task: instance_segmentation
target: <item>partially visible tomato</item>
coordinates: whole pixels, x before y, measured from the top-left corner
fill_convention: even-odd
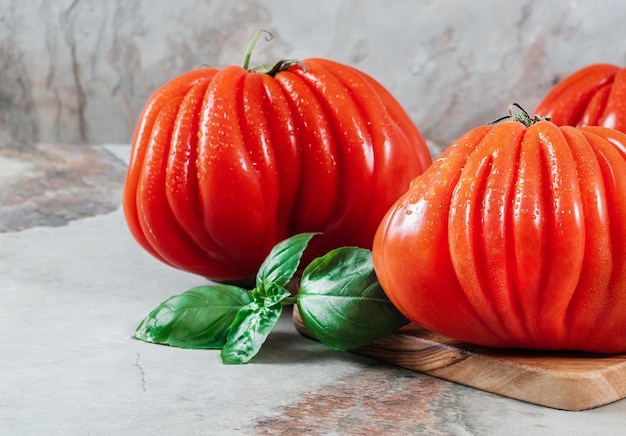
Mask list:
[[[370,248],[376,228],[387,209],[404,191],[412,178],[421,173],[431,162],[430,153],[419,131],[399,103],[373,78],[349,66],[323,59],[308,59],[301,62],[284,62],[262,73],[241,67],[203,68],[184,74],[161,86],[147,102],[139,119],[132,142],[132,152],[123,201],[126,218],[132,234],[147,251],[169,265],[218,281],[235,282],[253,277],[264,259],[277,242],[300,232],[323,232],[322,236],[315,238],[305,256],[310,259],[337,247],[348,245]]]
[[[593,64],[579,70],[557,83],[538,105],[534,113],[541,117],[549,117],[551,121],[558,125],[583,126],[603,126],[616,129],[626,133],[626,68],[608,64]]]
[[[373,257],[376,273],[389,298],[409,319],[434,331],[456,339],[487,346],[555,350],[582,350],[605,353],[626,352],[626,164],[626,135],[616,130],[602,127],[559,127],[553,123],[523,116],[524,123],[513,121],[479,127],[468,132],[450,146],[392,207],[381,223],[373,244]]]

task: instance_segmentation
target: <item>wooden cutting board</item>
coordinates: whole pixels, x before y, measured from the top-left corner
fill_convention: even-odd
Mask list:
[[[432,332],[415,324],[410,324],[369,345],[352,351],[358,354],[374,358],[381,361],[489,392],[535,404],[563,410],[578,411],[597,407],[611,403],[626,397],[626,354],[611,355],[565,352],[546,352],[523,350],[504,350],[482,347],[458,341]],[[294,306],[293,321],[297,331],[306,336],[315,339],[302,322],[296,306]]]

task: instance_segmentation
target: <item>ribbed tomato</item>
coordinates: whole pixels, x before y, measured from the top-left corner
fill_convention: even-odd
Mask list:
[[[464,341],[488,346],[554,350],[582,350],[605,353],[626,352],[626,245],[626,135],[616,130],[602,127],[560,127],[546,120],[532,120],[525,115],[518,120],[480,127],[468,132],[451,145],[390,209],[375,236],[373,256],[376,273],[389,298],[409,319],[434,331]]]
[[[392,203],[403,193],[410,181],[431,163],[430,153],[419,131],[399,103],[373,78],[349,66],[323,59],[308,59],[301,62],[283,62],[265,72],[253,71],[243,67],[203,68],[183,74],[162,86],[148,101],[139,119],[132,143],[132,152],[123,201],[127,221],[132,234],[147,251],[169,265],[219,281],[235,282],[253,277],[265,257],[277,242],[300,232],[323,232],[323,236],[315,237],[306,255],[308,259],[340,246],[351,245],[369,248],[380,220]]]
[[[534,113],[541,117],[547,117],[557,125],[586,126],[603,126],[616,129],[626,133],[626,68],[608,64],[593,64],[579,70],[565,78],[554,86],[538,105]]]

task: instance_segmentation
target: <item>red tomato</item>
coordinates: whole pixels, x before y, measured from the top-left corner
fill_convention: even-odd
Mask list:
[[[528,125],[517,121],[480,127],[470,131],[453,143],[389,210],[376,234],[373,249],[373,260],[380,283],[392,302],[412,321],[441,334],[464,341],[487,346],[555,350],[582,350],[605,353],[626,352],[626,181],[626,135],[616,130],[600,127],[560,127],[546,120],[526,120]]]
[[[123,200],[127,222],[133,235],[148,252],[169,265],[219,281],[235,282],[253,277],[264,259],[277,242],[300,232],[324,232],[314,239],[307,253],[308,259],[340,246],[351,245],[369,248],[380,220],[392,203],[403,193],[410,181],[431,163],[429,151],[420,133],[400,104],[374,79],[351,67],[323,59],[307,59],[300,64],[288,63],[270,74],[255,72],[234,65],[220,69],[203,68],[183,74],[161,87],[148,101],[139,119],[132,143],[132,155]]]
[[[544,98],[535,110],[535,114],[541,117],[549,117],[551,121],[558,125],[583,126],[603,126],[616,129],[626,133],[626,69],[614,65],[604,64],[594,64],[581,69],[559,82]]]

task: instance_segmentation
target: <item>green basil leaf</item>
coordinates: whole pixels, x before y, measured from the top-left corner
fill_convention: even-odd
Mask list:
[[[301,257],[309,242],[316,233],[302,233],[291,237],[277,244],[271,251],[261,266],[257,274],[256,287],[262,289],[264,283],[275,283],[284,288],[296,273]]]
[[[221,348],[226,341],[230,327],[241,308],[249,304],[252,300],[251,295],[245,290],[235,286],[227,285],[216,285],[195,287],[179,295],[173,296],[166,300],[153,310],[137,327],[134,337],[140,340],[183,348],[203,349],[210,348]]]
[[[264,285],[265,293],[263,300],[263,305],[267,307],[272,307],[280,304],[285,300],[290,297],[291,297],[291,293],[286,289],[278,284],[273,282],[269,282]]]
[[[223,364],[239,364],[246,363],[256,355],[262,346],[271,331],[277,323],[282,312],[282,306],[278,305],[270,307],[260,305],[255,301],[240,309],[235,320],[232,324],[226,343],[222,349],[221,354]]]
[[[297,304],[303,323],[319,341],[333,349],[342,350],[354,349],[368,344],[409,322],[391,303],[382,289],[376,277],[370,251],[361,248],[345,247],[331,251],[326,255],[316,259],[306,267],[303,273],[300,290],[297,299]]]

